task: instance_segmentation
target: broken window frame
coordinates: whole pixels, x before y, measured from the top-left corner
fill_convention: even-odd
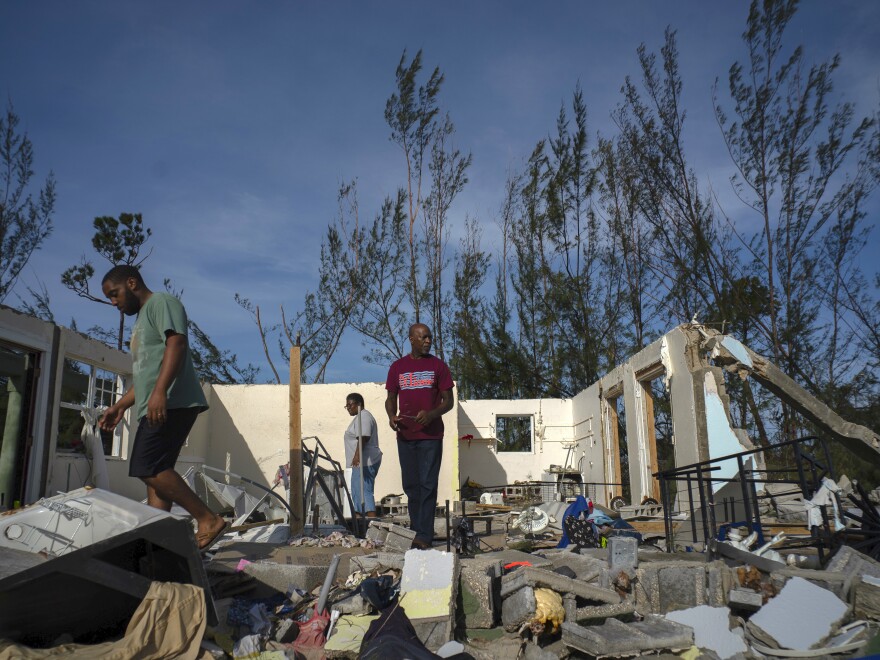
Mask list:
[[[127,381],[124,375],[75,356],[66,354],[62,371],[62,381],[59,396],[59,407],[55,438],[60,439],[62,416],[62,410],[69,410],[80,413],[98,408],[105,410],[121,398],[125,392]],[[82,375],[88,378],[84,399],[85,403],[65,401],[64,374],[69,361],[88,371]],[[102,431],[102,444],[105,450],[105,458],[124,458],[125,423],[120,423],[112,433],[112,439],[109,454],[107,450],[107,442]],[[56,453],[73,455],[82,454],[85,450],[59,446],[56,439]],[[115,389],[107,389],[106,386],[99,385],[99,381],[104,384],[113,383]],[[112,374],[113,378],[101,377]]]

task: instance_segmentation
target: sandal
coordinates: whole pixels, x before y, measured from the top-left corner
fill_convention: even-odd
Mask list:
[[[200,553],[204,553],[211,549],[217,542],[230,528],[230,523],[226,520],[223,526],[211,537],[207,541],[204,545],[199,545],[198,549]],[[197,542],[199,538],[197,535]]]

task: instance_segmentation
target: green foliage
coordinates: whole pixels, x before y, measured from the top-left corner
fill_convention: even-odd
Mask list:
[[[139,258],[144,244],[152,234],[151,229],[143,227],[142,214],[121,213],[118,219],[108,216],[96,217],[93,221],[94,232],[91,243],[95,251],[109,263],[111,267],[118,265],[130,265],[138,267],[149,255]],[[83,256],[80,264],[69,267],[62,273],[61,280],[63,285],[81,297],[104,304],[111,304],[104,297],[93,294],[90,289],[90,280],[95,274],[95,269],[91,261]]]
[[[4,117],[0,115],[0,304],[12,290],[33,253],[38,250],[51,233],[56,198],[54,174],[49,173],[43,186],[36,192],[36,200],[30,186],[34,175],[33,146],[27,134],[18,131],[19,118],[10,101]]]

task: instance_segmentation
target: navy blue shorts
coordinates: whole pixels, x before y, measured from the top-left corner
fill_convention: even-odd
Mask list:
[[[174,469],[179,454],[198,415],[203,410],[199,407],[167,409],[165,422],[158,424],[150,424],[145,416],[140,419],[130,458],[129,476],[139,478],[155,476],[168,469]]]

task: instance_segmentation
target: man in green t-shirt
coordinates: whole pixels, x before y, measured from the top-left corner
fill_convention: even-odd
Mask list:
[[[167,293],[154,293],[146,286],[138,269],[133,266],[121,265],[113,268],[102,279],[103,294],[125,315],[137,315],[131,338],[134,384],[117,402],[106,410],[99,422],[101,429],[111,431],[118,425],[127,409],[134,406],[138,423],[130,459],[129,475],[141,479],[146,485],[149,505],[167,511],[176,503],[190,513],[198,524],[196,535],[199,549],[203,551],[211,547],[226,529],[227,523],[204,504],[174,469],[179,453],[199,413],[208,408],[194,367],[187,337],[187,317],[183,306],[177,298]]]

